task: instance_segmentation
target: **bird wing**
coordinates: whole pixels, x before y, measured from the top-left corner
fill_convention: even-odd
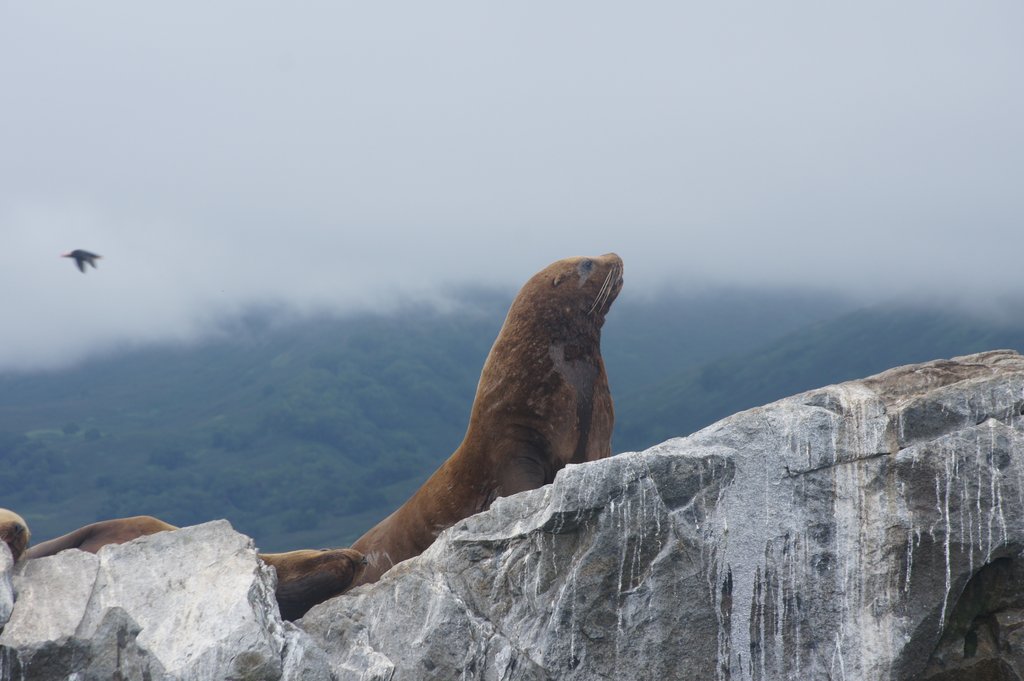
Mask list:
[[[84,263],[84,259],[80,257],[75,257],[75,261],[77,266],[80,271],[84,273],[85,271]]]

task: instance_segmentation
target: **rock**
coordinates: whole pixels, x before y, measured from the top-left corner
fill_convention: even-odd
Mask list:
[[[14,607],[14,593],[12,579],[12,573],[14,564],[9,547],[4,543],[0,541],[0,632],[9,619]]]
[[[75,551],[20,563],[13,578],[17,599],[13,613],[0,638],[0,661],[6,680],[67,678],[74,673],[76,679],[277,679],[300,663],[308,667],[307,678],[316,678],[318,660],[322,679],[329,679],[320,653],[306,654],[305,635],[280,621],[274,596],[275,577],[272,570],[259,561],[251,540],[233,531],[225,520],[149,536],[122,545],[105,547],[96,555]]]
[[[873,377],[816,390],[732,416],[689,437],[591,464],[567,467],[550,486],[502,500],[444,533],[421,557],[400,564],[379,581],[316,607],[299,623],[324,650],[338,679],[907,679],[1021,678],[1024,674],[1024,567],[1024,358],[1008,350],[895,369]]]
[[[297,626],[281,622],[273,599],[274,575],[257,560],[251,543],[222,521],[153,536],[91,555],[71,551],[14,568],[15,608],[0,638],[0,679],[250,679],[324,681],[623,679],[841,679],[951,681],[1024,678],[1024,357],[1009,351],[994,352],[899,368],[865,379],[822,388],[735,415],[686,438],[674,439],[645,451],[565,468],[548,487],[509,497],[443,533],[424,554],[395,567],[380,580],[313,608]],[[0,549],[0,609],[3,602],[4,553]]]

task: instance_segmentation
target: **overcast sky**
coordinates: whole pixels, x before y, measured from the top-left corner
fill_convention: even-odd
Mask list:
[[[625,260],[627,290],[707,282],[828,286],[867,296],[960,292],[975,296],[1024,288],[1024,4],[1018,0],[774,1],[314,2],[0,1],[0,368],[62,364],[112,344],[193,336],[222,316],[268,301],[307,309],[364,307],[462,282],[516,286],[553,259],[616,250]],[[101,253],[100,268],[84,276],[58,254],[77,247]]]

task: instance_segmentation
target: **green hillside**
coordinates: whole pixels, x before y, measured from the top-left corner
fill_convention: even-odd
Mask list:
[[[440,455],[455,448],[465,428],[465,405],[471,402],[479,369],[502,320],[489,311],[447,316],[407,311],[390,317],[365,316],[268,326],[262,316],[235,326],[225,338],[193,347],[154,348],[103,359],[61,372],[10,376],[0,381],[0,503],[23,514],[39,539],[98,518],[148,513],[181,525],[227,516],[237,528],[259,538],[267,550],[303,545],[342,544],[413,490]]]
[[[97,519],[147,513],[180,525],[225,517],[269,552],[307,546],[346,545],[403,501],[461,441],[482,363],[502,322],[511,294],[479,291],[466,294],[449,313],[418,307],[387,314],[305,319],[266,309],[227,324],[204,343],[122,351],[61,371],[0,375],[0,504],[24,515],[40,541]],[[863,375],[898,364],[996,347],[1024,347],[1022,329],[945,314],[890,309],[852,311],[848,303],[825,295],[718,290],[687,297],[619,298],[605,326],[603,350],[616,403],[615,450],[639,449],[688,432],[736,410],[830,382]]]
[[[814,323],[750,352],[723,357],[666,378],[655,387],[620,395],[617,402],[618,444],[620,450],[641,449],[654,442],[695,431],[733,413],[817,387],[870,375],[896,366],[1002,348],[1024,351],[1024,323],[988,321],[968,314],[924,308],[882,307],[854,311],[830,320]]]

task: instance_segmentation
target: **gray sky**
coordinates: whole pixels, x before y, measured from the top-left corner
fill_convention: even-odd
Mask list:
[[[1024,290],[1024,40],[1024,4],[1018,0],[803,2],[578,1],[442,2],[27,2],[0,0],[0,358],[0,368],[60,365],[114,344],[194,336],[219,317],[261,302],[289,303],[306,310],[364,307],[462,282],[517,285],[554,258],[615,250],[625,259],[627,286],[636,291],[703,281],[833,287],[866,296],[932,293],[979,297],[996,291]],[[80,246],[101,253],[100,268],[82,277],[60,253]]]

